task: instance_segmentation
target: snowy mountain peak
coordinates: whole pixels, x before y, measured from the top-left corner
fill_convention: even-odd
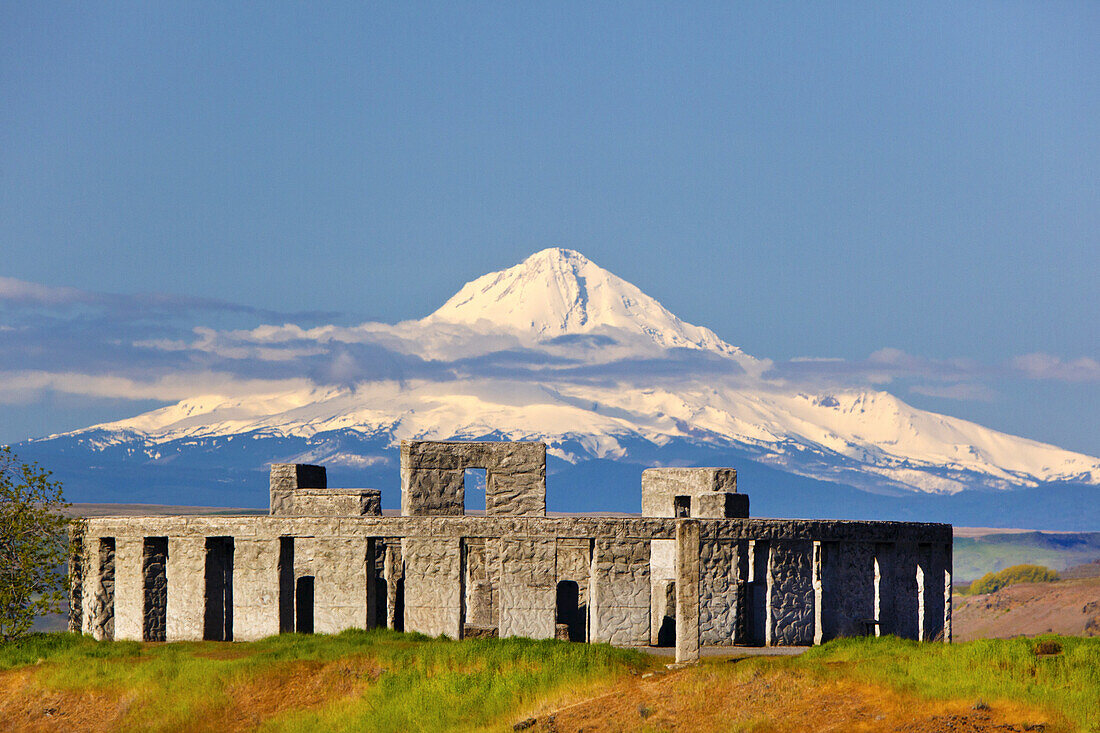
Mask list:
[[[697,348],[729,355],[743,355],[740,350],[726,343],[710,330],[684,322],[639,288],[595,264],[579,252],[562,248],[548,248],[535,253],[511,268],[489,273],[466,284],[440,308],[421,322],[425,324],[452,323],[518,332],[540,342],[565,335],[598,333],[612,328],[644,335],[661,347]]]

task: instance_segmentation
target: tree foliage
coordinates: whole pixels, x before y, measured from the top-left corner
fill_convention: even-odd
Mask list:
[[[1019,583],[1035,583],[1050,582],[1060,580],[1057,572],[1044,566],[1029,564],[1021,564],[1008,567],[996,573],[988,573],[971,584],[969,591],[972,595],[992,593],[1006,586]]]
[[[25,634],[30,628],[36,616],[59,611],[65,595],[66,564],[69,550],[67,531],[69,522],[60,511],[66,507],[60,482],[50,480],[50,473],[33,462],[24,462],[6,445],[0,448],[0,641],[7,641]]]

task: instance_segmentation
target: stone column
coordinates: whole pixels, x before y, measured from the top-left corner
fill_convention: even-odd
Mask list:
[[[820,543],[820,589],[818,617],[820,621],[820,627],[815,635],[815,643],[822,643],[834,638],[863,635],[873,632],[872,620],[876,619],[875,598],[875,560],[874,547],[871,543],[840,541]]]
[[[501,538],[501,567],[499,627],[499,637],[522,636],[537,639],[553,639],[555,634],[556,577],[555,573],[556,541],[554,537],[542,538]]]
[[[142,536],[116,537],[115,558],[114,613],[114,639],[119,640],[143,641],[144,604],[143,571],[143,555],[144,545]]]
[[[233,552],[233,639],[241,641],[254,640],[280,634],[279,601],[280,579],[278,566],[280,547],[278,538],[255,539],[238,537],[234,539]]]
[[[650,540],[605,537],[595,539],[593,557],[593,570],[591,574],[590,640],[624,646],[648,645],[650,637]]]
[[[387,599],[386,604],[386,624],[389,629],[404,630],[404,611],[403,607],[404,599],[403,585],[404,579],[404,568],[401,550],[401,538],[390,537],[385,540],[384,567],[384,575],[386,582]]]
[[[166,574],[168,585],[166,635],[167,641],[185,641],[202,640],[204,627],[205,569],[205,538],[201,536],[187,537],[170,537]]]
[[[677,522],[676,539],[676,663],[693,662],[699,660],[700,637],[700,530],[698,521],[682,520]]]
[[[808,646],[813,644],[815,620],[813,576],[813,542],[808,540],[776,540],[771,542],[767,572],[767,607],[766,646]]]
[[[461,638],[462,620],[462,606],[461,547],[459,538],[404,538],[402,542],[405,582],[405,631],[416,631],[431,636],[446,635],[454,639]]]
[[[318,538],[314,540],[315,551],[314,562],[316,589],[315,612],[315,632],[333,634],[351,628],[366,628],[367,575],[366,570],[367,542],[365,538],[342,537],[338,538]]]
[[[700,596],[699,626],[701,643],[707,645],[732,645],[737,635],[738,615],[740,600],[738,580],[739,549],[737,540],[715,540],[703,543],[700,548]]]

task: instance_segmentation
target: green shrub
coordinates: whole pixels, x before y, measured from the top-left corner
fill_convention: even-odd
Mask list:
[[[1060,580],[1057,572],[1044,566],[1028,564],[1021,564],[1006,568],[996,573],[988,573],[979,579],[970,584],[968,591],[971,595],[985,594],[995,592],[1006,586],[1019,583],[1037,583],[1050,582]]]

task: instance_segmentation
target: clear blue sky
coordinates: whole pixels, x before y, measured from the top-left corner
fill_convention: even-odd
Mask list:
[[[778,360],[811,355],[861,362],[885,347],[900,349],[930,370],[961,364],[969,371],[956,384],[921,390],[890,387],[914,404],[1094,454],[1100,449],[1100,215],[1100,4],[1096,3],[876,3],[860,4],[540,4],[320,4],[4,3],[0,13],[0,276],[96,293],[156,292],[229,301],[272,311],[334,310],[343,321],[408,319],[426,315],[468,280],[548,246],[572,247],[645,290],[687,321],[704,325],[753,354]],[[48,391],[0,402],[0,441],[135,413],[148,405],[116,398],[59,396]],[[11,334],[30,322],[24,307],[11,298],[0,317]],[[38,310],[33,323],[63,344],[57,315]],[[22,353],[9,348],[0,372],[19,370]]]

